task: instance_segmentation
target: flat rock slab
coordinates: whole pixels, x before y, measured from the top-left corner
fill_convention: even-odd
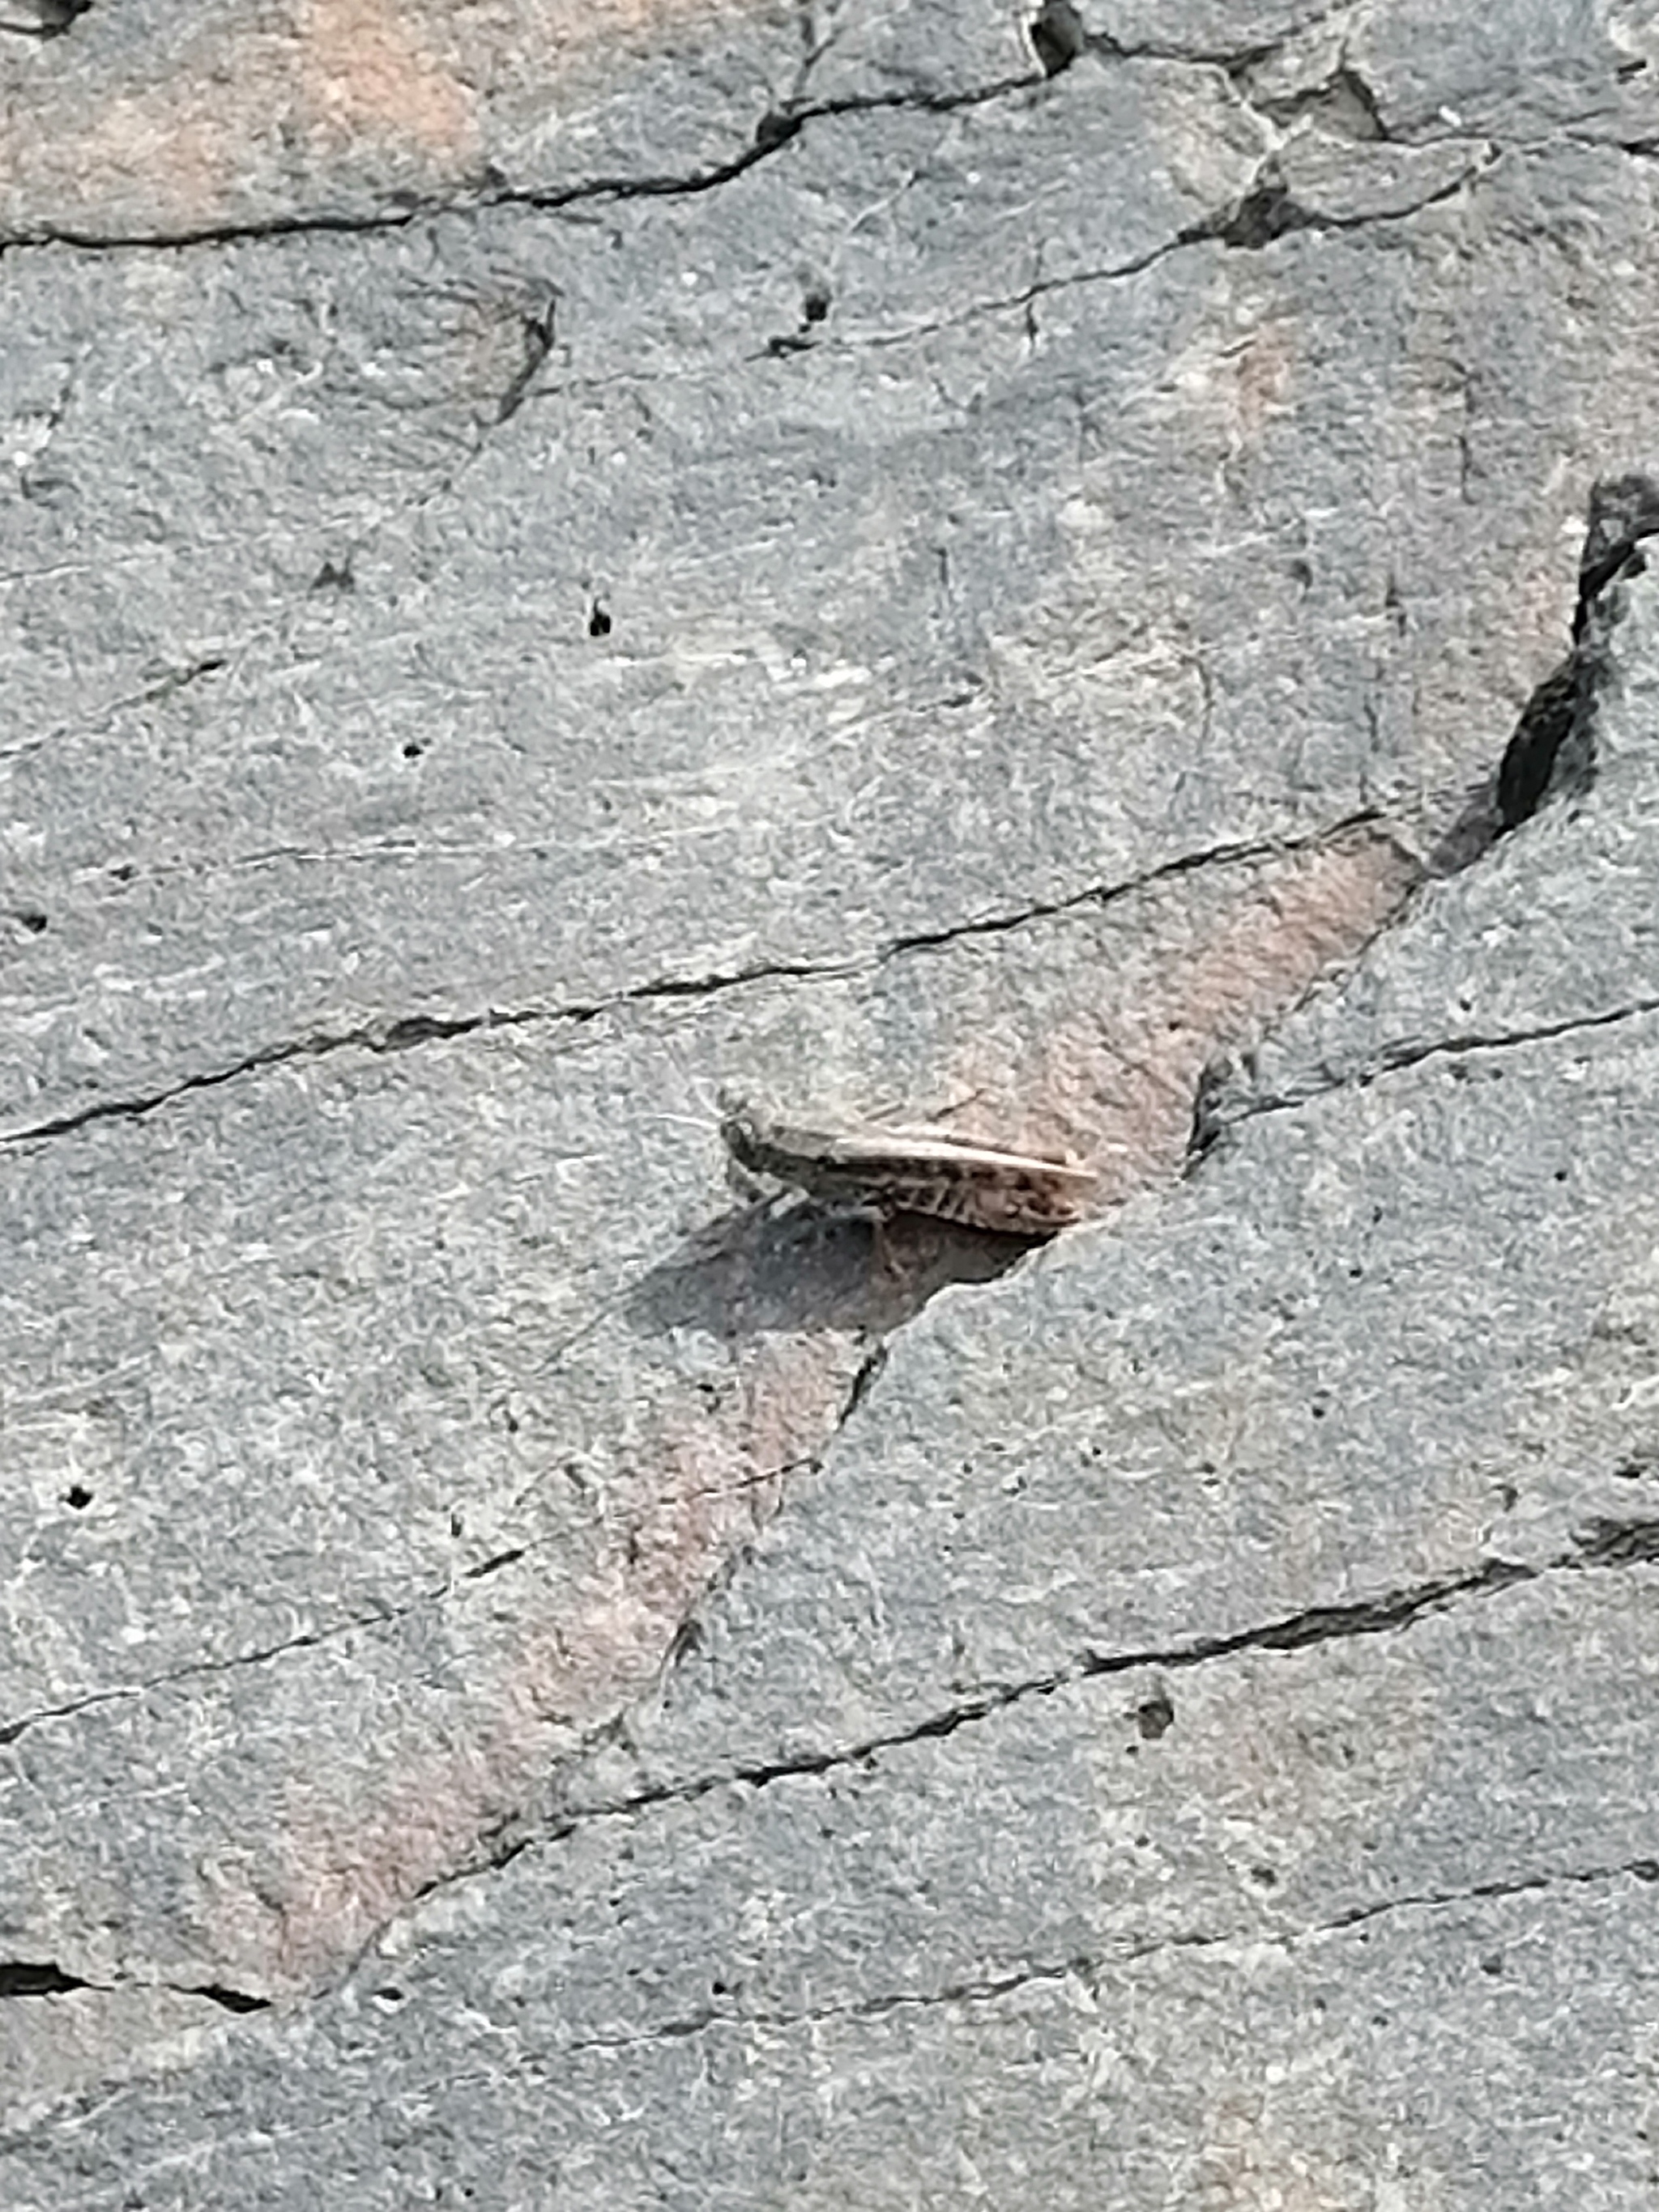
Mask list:
[[[1578,775],[1498,836],[1493,774],[1522,709],[1567,650],[1591,482],[1656,465],[1658,40],[1630,7],[1346,5],[772,8],[79,7],[15,0],[0,27],[0,2195],[9,2205],[1346,2205],[1638,2204],[1650,2196],[1659,1461],[1659,586],[1638,545],[1598,601]],[[811,1121],[915,1121],[1091,1164],[1093,1216],[1042,1249],[940,1221],[829,1213],[733,1177],[717,1123],[733,1094]]]

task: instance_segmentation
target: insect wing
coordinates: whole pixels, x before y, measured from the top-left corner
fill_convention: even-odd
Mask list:
[[[1080,1218],[1097,1185],[1091,1170],[1066,1163],[970,1142],[929,1129],[874,1128],[839,1133],[791,1127],[739,1108],[726,1116],[721,1131],[734,1158],[752,1171],[771,1176],[823,1199],[877,1205],[886,1210],[927,1214],[1001,1233],[1047,1235]]]
[[[869,1196],[896,1210],[925,1213],[1003,1233],[1048,1234],[1079,1219],[1096,1186],[1090,1170],[1063,1163],[922,1133],[871,1132],[837,1139],[834,1148],[835,1169],[851,1186],[855,1180]]]

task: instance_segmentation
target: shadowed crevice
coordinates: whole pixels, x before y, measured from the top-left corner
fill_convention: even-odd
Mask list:
[[[161,1990],[171,1995],[199,1997],[234,2014],[245,2014],[270,2008],[270,2000],[222,1985],[173,1984],[118,1977],[104,1983],[70,1974],[55,1962],[13,1961],[0,1963],[0,1999],[48,1998],[90,1990],[106,1996],[141,1989]]]
[[[70,29],[76,20],[89,10],[94,0],[14,0],[14,4],[32,7],[33,20],[24,20],[15,15],[0,15],[0,31],[43,40],[55,39]]]
[[[219,1984],[209,1984],[194,1987],[179,1987],[177,1993],[198,1996],[234,2014],[242,2015],[270,2009],[270,2001]]]
[[[1030,44],[1046,76],[1052,78],[1063,73],[1088,50],[1089,40],[1085,27],[1070,0],[1046,0],[1027,27]]]
[[[1641,540],[1659,532],[1659,487],[1639,473],[1598,482],[1592,491],[1588,531],[1581,558],[1571,652],[1534,692],[1499,763],[1495,796],[1500,829],[1512,830],[1528,818],[1553,792],[1579,793],[1588,788],[1595,772],[1595,721],[1597,706],[1611,677],[1610,641],[1626,608],[1617,585],[1644,572]]]
[[[1525,823],[1551,797],[1583,795],[1592,787],[1595,773],[1595,725],[1600,702],[1613,677],[1612,641],[1626,608],[1620,585],[1644,572],[1643,540],[1659,532],[1659,486],[1638,472],[1598,479],[1591,489],[1568,653],[1532,691],[1494,770],[1474,787],[1462,811],[1438,843],[1427,865],[1431,876],[1448,877],[1476,862],[1498,838]]]
[[[12,1961],[0,1964],[0,1999],[56,1996],[98,1986],[66,1972],[53,1962]]]

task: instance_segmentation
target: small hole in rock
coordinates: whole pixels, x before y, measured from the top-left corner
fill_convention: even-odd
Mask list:
[[[817,324],[826,320],[831,304],[830,295],[824,290],[814,289],[807,292],[803,300],[803,319],[807,324]]]
[[[38,12],[40,21],[40,35],[43,38],[55,37],[68,30],[71,24],[93,4],[93,0],[38,0]]]
[[[1172,1724],[1175,1716],[1172,1704],[1165,1692],[1159,1691],[1145,1700],[1136,1708],[1134,1716],[1139,1732],[1145,1741],[1158,1741]]]
[[[757,125],[753,143],[759,152],[771,151],[793,137],[800,128],[803,118],[769,109]]]
[[[1253,1866],[1249,1870],[1250,1879],[1262,1887],[1272,1887],[1277,1885],[1279,1875],[1276,1869],[1264,1863]]]
[[[1267,183],[1248,193],[1214,234],[1225,246],[1257,251],[1291,231],[1308,226],[1309,218],[1281,184]]]
[[[1046,0],[1030,26],[1029,34],[1035,54],[1046,76],[1051,78],[1066,71],[1086,51],[1087,39],[1081,20],[1069,0]]]
[[[242,2014],[270,2009],[270,2001],[222,1985],[205,1984],[199,1987],[195,1993],[234,2014]]]
[[[82,1510],[93,1502],[93,1493],[78,1482],[72,1485],[64,1495],[64,1502],[76,1510]]]
[[[587,623],[587,634],[592,638],[604,637],[611,634],[612,628],[612,617],[601,601],[595,599],[591,605]]]
[[[419,740],[410,739],[403,744],[402,752],[404,758],[410,760],[417,759],[422,756],[425,748]]]
[[[20,909],[16,917],[27,931],[36,935],[45,933],[48,927],[48,919],[45,913],[36,909]]]

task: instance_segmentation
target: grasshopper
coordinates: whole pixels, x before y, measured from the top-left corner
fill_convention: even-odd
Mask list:
[[[1083,1218],[1097,1184],[1094,1172],[1072,1160],[1028,1154],[924,1127],[810,1128],[775,1120],[746,1105],[734,1103],[724,1114],[720,1128],[728,1151],[742,1167],[826,1200],[870,1207],[884,1214],[903,1212],[932,1215],[975,1228],[1029,1237],[1047,1237]]]

